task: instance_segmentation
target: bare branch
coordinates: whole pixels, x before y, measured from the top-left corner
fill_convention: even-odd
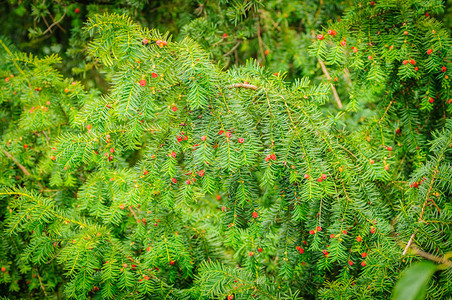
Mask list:
[[[257,86],[248,84],[234,84],[227,87],[230,88],[244,88],[248,89],[257,90],[258,88]]]
[[[342,109],[343,107],[343,106],[340,99],[338,94],[333,84],[330,82],[331,89],[332,89],[335,100],[339,108]],[[329,80],[331,80],[331,76],[330,76],[328,71],[324,63],[319,58],[318,61],[321,67],[324,74],[327,78]]]

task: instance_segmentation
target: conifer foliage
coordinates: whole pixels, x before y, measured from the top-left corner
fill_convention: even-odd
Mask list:
[[[109,87],[105,93],[59,71],[62,60],[57,54],[41,57],[21,52],[6,38],[1,38],[0,93],[2,139],[0,145],[1,186],[0,295],[13,297],[87,299],[313,299],[388,299],[402,271],[419,260],[433,260],[439,270],[424,288],[429,299],[444,299],[452,294],[451,242],[452,152],[451,41],[447,27],[438,19],[443,13],[443,2],[433,0],[385,1],[355,2],[337,22],[325,24],[319,32],[310,32],[310,54],[344,83],[339,91],[345,107],[341,110],[331,105],[333,80],[323,81],[306,77],[289,81],[286,72],[267,68],[251,57],[244,65],[225,65],[214,60],[219,53],[189,36],[193,22],[184,29],[188,36],[176,41],[168,34],[144,27],[125,14],[108,13],[91,15],[82,29],[89,38],[85,53],[87,61],[93,61]],[[242,8],[234,1],[237,10],[257,11],[261,3],[250,1]]]

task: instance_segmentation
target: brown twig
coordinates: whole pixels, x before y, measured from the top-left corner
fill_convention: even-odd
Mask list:
[[[24,175],[29,176],[31,175],[25,167],[15,158],[8,152],[5,150],[3,150],[3,151],[7,157],[11,159],[21,170],[24,174]]]
[[[139,222],[139,220],[132,208],[130,205],[129,208],[130,211],[133,215],[137,222],[138,224]]]
[[[330,82],[330,85],[333,92],[334,97],[337,104],[340,109],[344,108],[343,107],[343,106],[340,99],[338,94],[333,84]],[[319,58],[318,61],[321,67],[324,74],[327,78],[329,81],[331,80],[331,76],[330,76],[328,71],[324,63]]]
[[[452,262],[444,257],[434,256],[436,255],[431,254],[420,249],[416,246],[415,245],[411,245],[411,248],[417,255],[432,261],[446,265],[452,268]]]
[[[425,210],[426,205],[428,201],[431,191],[433,187],[433,183],[437,172],[436,170],[435,173],[433,177],[432,178],[428,192],[427,192],[425,200],[423,204],[420,216],[418,220],[418,222],[420,222],[422,221]],[[415,231],[411,236],[402,254],[402,255],[406,255],[407,252],[410,247],[415,236],[417,232],[417,230],[415,230]]]
[[[244,88],[248,89],[257,90],[258,88],[257,86],[248,84],[234,84],[227,87],[230,88]]]
[[[238,46],[243,42],[241,41],[239,41],[235,46],[230,49],[231,50],[226,53],[227,54],[222,55],[226,57],[227,56],[228,56],[236,50]]]
[[[48,296],[45,289],[40,276],[39,273],[38,268],[36,268],[37,276],[40,283],[40,285],[46,297]]]
[[[50,31],[50,33],[53,26],[54,28],[54,26],[59,24],[64,18],[66,14],[67,9],[66,6],[63,14],[61,18],[57,21],[53,23],[49,26],[48,27],[42,34],[43,35],[44,35],[48,32]]]

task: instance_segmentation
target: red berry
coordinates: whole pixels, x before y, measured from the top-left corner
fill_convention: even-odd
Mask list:
[[[204,176],[205,172],[204,170],[200,170],[198,173],[198,174],[200,177]]]
[[[250,257],[254,255],[254,253],[250,251],[249,254]]]
[[[277,76],[278,76],[278,73],[276,72],[272,75]]]
[[[258,249],[258,253],[259,251],[260,253],[264,250],[263,249],[259,247]]]
[[[346,41],[344,40],[340,42],[341,46],[346,46]]]
[[[326,180],[327,179],[327,175],[326,174],[322,174],[321,177],[322,180]]]
[[[264,54],[267,55],[270,53],[270,49],[269,51],[268,49],[264,51]]]
[[[144,278],[145,280],[149,280],[149,276],[145,276]]]
[[[371,6],[374,6],[375,4],[374,0],[373,2],[372,0],[370,3]]]
[[[363,241],[362,240],[361,236],[358,236],[356,240],[359,242]]]
[[[318,182],[322,182],[322,179],[320,178],[317,179]]]
[[[370,164],[374,164],[376,162],[372,159],[369,160]]]
[[[335,236],[335,234],[331,234],[330,237],[332,240]]]
[[[434,98],[430,97],[429,99],[429,103],[433,103],[434,102]]]
[[[225,133],[225,135],[227,138],[232,137],[230,136],[232,135],[229,131]]]
[[[305,179],[308,179],[309,177],[308,173],[307,175],[306,173],[304,176]]]
[[[65,93],[68,93],[69,91],[68,87],[67,89],[66,87],[64,90]]]
[[[134,270],[136,267],[136,265],[132,264],[132,269]]]
[[[373,227],[372,226],[371,231],[372,234],[375,233],[375,227]]]
[[[248,81],[244,81],[244,84],[248,85],[250,83]]]
[[[176,107],[178,106],[174,106],[170,109],[172,109],[172,111],[176,112],[178,108]]]
[[[223,38],[227,38],[228,36],[227,32],[226,34],[225,32],[223,35]]]
[[[372,56],[368,56],[368,59],[371,60],[374,58]]]
[[[427,52],[428,56],[429,55],[434,51],[432,49],[428,49]]]
[[[404,35],[408,35],[408,31],[404,31],[403,33]]]
[[[408,60],[404,60],[403,62],[403,66],[404,65],[408,64]]]
[[[216,198],[217,200],[221,200],[221,195],[217,195]]]
[[[361,254],[362,258],[364,258],[368,255],[366,254],[368,253],[364,252]]]
[[[171,180],[175,185],[177,183],[177,179],[176,178],[172,178]]]
[[[149,252],[151,251],[151,247],[147,247],[146,251]]]
[[[207,138],[204,134],[201,138],[202,141],[205,141]]]
[[[127,268],[128,265],[124,263],[123,266],[123,268]]]
[[[139,83],[141,86],[145,86],[146,84],[146,80],[145,79],[141,79],[139,82]]]
[[[185,182],[188,186],[191,182],[188,178]]]
[[[233,300],[234,296],[233,295],[229,295],[228,298],[228,300]]]
[[[311,230],[308,232],[312,235],[315,234],[315,230]]]
[[[92,127],[89,123],[87,126],[88,131],[89,130],[93,129],[92,128]]]
[[[318,231],[322,231],[322,227],[321,226],[317,226],[316,229]]]
[[[52,155],[51,157],[50,155],[51,160],[56,160],[56,157]]]
[[[125,205],[123,204],[122,203],[119,207],[121,208],[119,209],[125,209]]]
[[[354,263],[350,260],[349,259],[348,263],[351,267]]]
[[[257,218],[258,216],[258,214],[255,210],[252,214],[253,219],[254,218]]]
[[[176,138],[178,142],[180,142],[184,139],[180,136],[177,136]]]
[[[389,166],[387,165],[385,165],[384,168],[387,172],[389,170]]]
[[[322,40],[324,39],[324,36],[322,34],[318,34],[317,37],[317,39]]]
[[[338,33],[334,30],[328,30],[328,34],[333,36],[333,37]]]
[[[2,266],[1,269],[2,272],[6,272],[6,268]]]
[[[80,9],[79,8],[75,8],[74,11],[77,15],[80,11]]]
[[[8,77],[6,77],[5,80],[7,82],[9,82],[10,78]]]
[[[429,17],[429,13],[425,13],[425,17]]]
[[[417,62],[413,59],[411,59],[410,62],[410,64],[415,65],[416,63]]]
[[[147,175],[148,173],[148,171],[146,170],[144,170],[143,175]]]
[[[392,151],[394,149],[390,146],[388,146],[387,149],[388,151]]]
[[[300,254],[304,254],[304,249],[300,247],[298,250]]]
[[[364,261],[360,263],[362,264],[361,265],[364,267],[366,266],[366,262]]]
[[[414,70],[417,71],[420,69],[417,67],[415,67]]]
[[[113,153],[115,152],[114,148],[110,148],[110,152]]]
[[[158,77],[157,73],[154,72],[151,74],[153,78],[157,78]]]
[[[341,232],[345,235],[347,235],[347,231],[345,230],[344,230]]]
[[[25,144],[23,146],[25,149],[29,147],[27,146],[29,145]]]
[[[219,131],[219,135],[221,135],[225,132],[222,130],[221,130]]]
[[[171,260],[170,263],[170,265],[174,265],[175,263],[175,261]]]
[[[238,141],[239,143],[243,143],[244,141],[244,139],[243,138],[239,138]]]
[[[142,41],[142,43],[146,45],[147,43],[148,45],[148,41],[149,42],[147,38],[144,38]]]
[[[443,73],[446,72],[447,68],[444,66],[440,68],[442,69],[441,70]]]
[[[177,153],[174,151],[172,151],[171,155],[174,159],[175,158],[177,157]]]
[[[221,209],[224,213],[226,211],[226,207],[224,206],[223,205]]]

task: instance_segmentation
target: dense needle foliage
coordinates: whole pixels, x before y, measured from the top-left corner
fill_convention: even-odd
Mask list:
[[[118,1],[113,4],[102,1],[85,4],[64,2],[10,1],[0,10],[5,16],[0,41],[0,172],[0,296],[14,298],[89,299],[386,299],[399,296],[404,287],[393,292],[403,270],[413,271],[425,283],[410,291],[434,300],[452,297],[451,227],[452,215],[452,123],[450,7],[442,0],[325,1],[186,1],[168,1]]]

